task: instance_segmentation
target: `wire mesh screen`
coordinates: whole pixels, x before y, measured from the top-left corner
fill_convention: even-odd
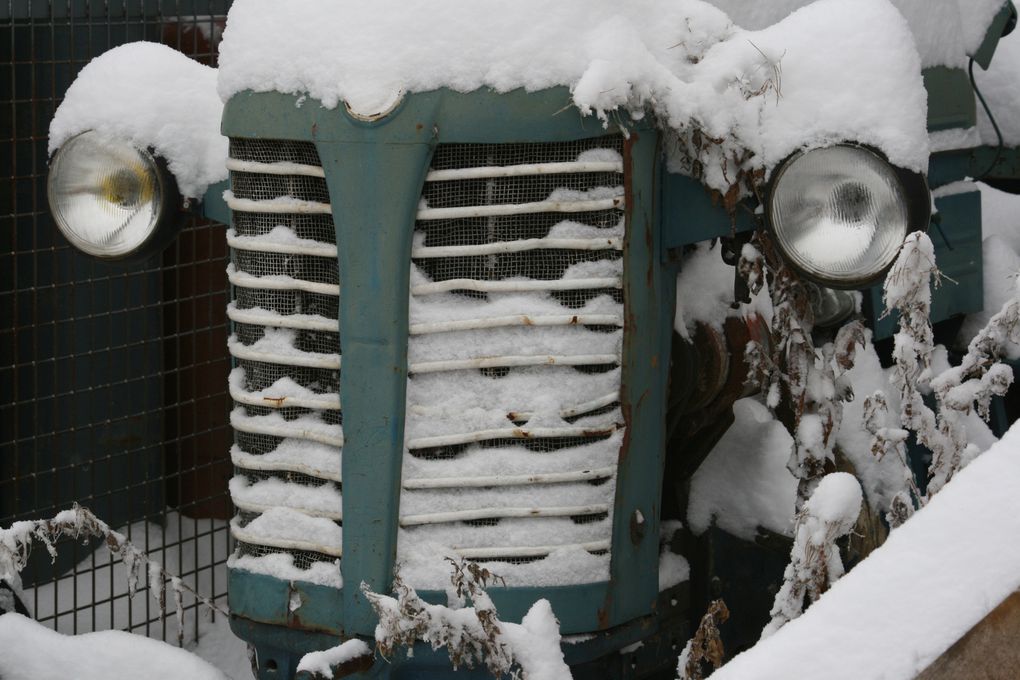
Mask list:
[[[207,598],[221,598],[226,592],[225,563],[231,547],[226,521],[232,514],[226,484],[231,474],[226,310],[226,248],[222,225],[190,219],[168,251],[141,264],[106,264],[76,253],[55,230],[46,203],[47,129],[57,105],[78,71],[92,58],[117,45],[138,40],[162,42],[212,66],[229,1],[76,0],[49,2],[11,0],[0,8],[0,50],[4,51],[0,85],[0,164],[7,178],[0,194],[0,488],[0,527],[25,518],[47,518],[78,501]],[[161,620],[154,599],[143,593],[129,599],[122,565],[96,544],[60,543],[54,563],[39,546],[23,576],[30,611],[36,620],[67,633],[117,627],[173,640],[176,623]],[[197,636],[200,619],[194,599],[184,596],[189,637]]]

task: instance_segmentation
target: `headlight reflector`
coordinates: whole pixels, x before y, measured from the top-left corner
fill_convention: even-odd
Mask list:
[[[873,151],[859,146],[839,145],[800,153],[791,157],[777,170],[772,182],[767,208],[768,221],[778,246],[792,267],[816,283],[833,288],[856,288],[868,285],[880,277],[893,262],[911,226],[910,201],[897,169]]]
[[[93,132],[85,132],[65,142],[53,157],[48,177],[48,197],[51,211],[60,230],[74,246],[87,253],[101,258],[118,259],[135,253],[152,240],[168,203],[168,193],[173,193],[154,157],[146,151],[139,150],[127,142],[105,138]]]

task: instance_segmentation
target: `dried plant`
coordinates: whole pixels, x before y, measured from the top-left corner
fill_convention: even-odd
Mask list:
[[[860,512],[863,498],[859,483],[849,473],[833,473],[824,478],[802,510],[797,514],[791,559],[784,573],[784,580],[770,613],[772,619],[762,632],[763,639],[771,635],[788,622],[799,616],[807,606],[816,601],[845,572],[836,541],[852,531]]]
[[[132,598],[136,594],[143,567],[147,568],[148,585],[163,618],[166,613],[166,583],[170,583],[176,613],[178,645],[183,645],[184,633],[183,608],[183,593],[188,591],[198,602],[227,616],[227,611],[198,593],[178,577],[169,573],[159,564],[134,545],[122,534],[113,530],[86,508],[74,504],[72,509],[60,512],[51,519],[14,522],[8,529],[0,529],[0,579],[11,583],[16,591],[20,589],[20,573],[28,563],[34,541],[41,543],[54,560],[57,555],[56,543],[62,537],[85,541],[90,538],[103,538],[109,551],[121,558],[127,573],[128,596]]]
[[[767,405],[790,432],[795,444],[787,467],[798,480],[797,509],[801,508],[810,496],[820,479],[833,464],[836,436],[842,420],[843,404],[854,396],[845,375],[853,367],[857,348],[866,344],[864,326],[857,320],[841,326],[832,342],[816,348],[812,337],[813,316],[807,290],[798,276],[782,261],[766,234],[760,232],[754,239],[761,250],[748,243],[743,249],[738,267],[752,293],[757,293],[768,282],[773,305],[770,348],[766,348],[757,342],[749,342],[744,356],[749,366],[749,379],[764,392]]]
[[[881,423],[885,400],[875,401],[869,430],[873,436],[873,451],[880,456],[893,449],[902,462],[908,482],[904,490],[894,498],[888,514],[891,525],[897,526],[907,519],[917,507],[925,505],[978,451],[968,440],[965,418],[973,412],[988,420],[991,398],[1005,394],[1013,380],[1012,370],[999,361],[1007,344],[1020,340],[1020,300],[1014,296],[971,341],[960,365],[933,377],[931,363],[934,345],[930,316],[932,282],[938,285],[939,279],[932,242],[925,234],[918,232],[908,236],[883,288],[887,313],[898,311],[898,331],[894,337],[893,385],[899,391],[901,428],[883,427]],[[914,431],[918,443],[932,452],[926,492],[922,494],[908,469],[905,451],[906,430]],[[936,408],[929,407],[923,396],[929,389],[934,393]]]
[[[722,598],[711,602],[706,613],[702,618],[694,637],[688,641],[680,655],[677,668],[678,680],[700,680],[723,664],[725,655],[724,647],[720,635],[719,626],[729,619],[729,611]]]
[[[396,574],[393,585],[396,598],[372,592],[364,583],[362,589],[380,619],[375,632],[376,648],[383,658],[393,657],[400,648],[412,649],[417,641],[427,642],[435,650],[445,647],[454,669],[482,665],[495,677],[509,676],[520,680],[567,680],[571,676],[559,650],[558,625],[546,600],[538,600],[519,625],[501,621],[486,588],[504,582],[501,578],[476,563],[446,558],[452,565],[450,606],[428,604]],[[544,647],[546,662],[554,645],[560,663],[531,663],[533,650]]]

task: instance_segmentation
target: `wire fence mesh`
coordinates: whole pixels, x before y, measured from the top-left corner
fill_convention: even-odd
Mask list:
[[[129,536],[130,540],[211,599],[226,592],[225,563],[231,548],[227,520],[232,514],[226,485],[230,476],[227,377],[227,252],[221,225],[191,219],[168,250],[142,264],[104,263],[77,253],[58,233],[49,216],[46,198],[47,124],[77,72],[94,57],[120,44],[137,40],[159,41],[213,66],[228,0],[66,0],[62,2],[10,0],[0,8],[0,168],[5,176],[0,201],[0,527],[22,518],[45,518],[77,501]],[[67,633],[119,627],[173,640],[176,623],[162,621],[154,600],[143,593],[132,599],[106,548],[67,542],[54,562],[40,549],[22,576],[29,593],[28,606],[36,620]],[[195,602],[185,599],[190,634],[197,636],[199,624]]]

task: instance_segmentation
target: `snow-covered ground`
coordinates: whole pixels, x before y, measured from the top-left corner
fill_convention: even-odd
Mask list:
[[[925,668],[1004,599],[1020,587],[1020,487],[1020,426],[1014,426],[1000,441],[961,472],[931,502],[890,535],[889,540],[847,574],[801,616],[747,652],[737,656],[712,677],[716,680],[776,680],[794,677],[809,680],[908,680]]]
[[[108,549],[103,545],[57,581],[25,590],[24,601],[33,617],[51,619],[56,612],[56,630],[25,621],[15,621],[10,614],[0,618],[0,679],[13,680],[23,677],[38,680],[73,677],[82,680],[111,677],[109,664],[93,665],[93,660],[73,661],[92,645],[110,649],[110,656],[123,653],[124,676],[157,677],[158,668],[192,668],[196,675],[169,675],[165,677],[219,678],[211,669],[216,668],[231,680],[248,680],[252,677],[245,644],[231,634],[226,617],[201,606],[184,611],[185,649],[212,665],[204,671],[201,665],[179,666],[180,657],[192,658],[175,647],[177,624],[173,603],[168,603],[165,622],[151,623],[146,640],[144,622],[158,615],[158,606],[147,589],[141,589],[129,598],[127,572],[121,560],[111,561]],[[198,569],[198,579],[186,576],[183,581],[205,595],[222,589],[226,582],[226,522],[215,520],[194,520],[169,512],[165,527],[141,521],[118,529],[173,574]],[[52,665],[29,663],[32,658],[62,660]],[[77,640],[71,635],[77,622],[77,632],[97,631]],[[110,629],[124,629],[130,625],[142,635],[115,632]],[[12,653],[16,650],[32,650],[27,657]],[[185,605],[191,605],[191,595],[184,593]],[[128,643],[140,641],[137,650]],[[129,674],[127,669],[135,667],[138,672]],[[225,598],[218,603],[225,607]],[[74,613],[75,602],[80,609]]]

